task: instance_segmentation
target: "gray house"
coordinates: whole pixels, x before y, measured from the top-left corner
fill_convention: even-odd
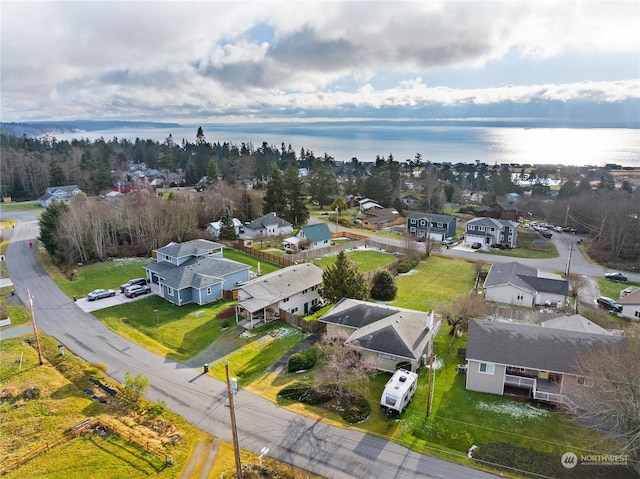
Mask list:
[[[363,357],[373,359],[378,370],[394,373],[399,368],[415,371],[423,365],[433,349],[433,341],[440,327],[440,321],[435,318],[433,311],[426,312],[394,307],[346,298],[341,300],[329,311],[318,320],[326,324],[327,333],[346,332],[349,336],[346,342],[358,348]]]
[[[267,236],[282,236],[291,234],[293,230],[293,227],[291,223],[277,216],[275,212],[271,212],[260,217],[244,225],[244,235],[254,239],[257,235]]]
[[[409,232],[414,233],[417,239],[423,239],[430,238],[436,241],[441,241],[448,237],[455,237],[456,233],[457,220],[454,216],[430,213],[425,213],[413,212],[408,214],[407,219],[407,228]]]
[[[467,222],[465,233],[465,242],[470,243],[479,243],[484,246],[489,246],[499,244],[508,246],[514,248],[517,246],[517,223],[509,220],[504,220],[486,217],[475,218]]]
[[[534,400],[565,405],[571,409],[574,405],[572,400],[566,394],[570,382],[587,387],[591,384],[589,378],[578,376],[575,367],[576,361],[582,354],[599,351],[603,348],[614,347],[623,339],[618,336],[595,334],[527,325],[473,319],[469,321],[466,355],[467,364],[466,389],[474,391],[503,395],[508,394],[518,395],[523,393]]]
[[[83,191],[76,185],[66,185],[62,186],[49,187],[42,196],[38,198],[38,200],[41,206],[46,207],[50,206],[54,202],[70,203],[73,198]]]
[[[171,243],[164,247],[155,250],[157,262],[145,267],[148,281],[159,284],[159,295],[168,301],[179,306],[192,302],[203,305],[222,298],[224,290],[234,289],[238,285],[249,280],[250,266],[239,262],[223,258],[223,245],[207,240],[194,240],[182,243]]]
[[[549,273],[542,273],[538,269],[526,266],[516,262],[509,263],[497,263],[493,264],[484,282],[485,296],[486,301],[498,302],[528,307],[539,305],[562,307],[565,303],[569,288],[569,282],[556,275]]]

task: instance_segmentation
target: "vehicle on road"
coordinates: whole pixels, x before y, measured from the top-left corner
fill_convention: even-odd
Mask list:
[[[471,246],[472,249],[480,249],[482,248],[482,244],[478,242],[473,242]]]
[[[123,294],[127,288],[136,285],[146,285],[147,283],[146,279],[144,278],[136,278],[128,281],[120,286],[120,289]]]
[[[597,302],[598,306],[611,312],[617,313],[621,312],[623,307],[619,304],[615,302],[612,298],[604,297],[599,297],[596,302]]]
[[[612,281],[625,282],[628,280],[627,276],[620,272],[613,272],[611,273],[607,273],[603,276],[607,279]]]
[[[142,285],[137,285],[131,286],[125,289],[124,294],[130,298],[134,298],[140,295],[147,294],[151,292],[151,287],[146,284]]]
[[[547,231],[544,231],[540,233],[543,237],[548,239],[552,238],[553,234]]]
[[[116,292],[116,291],[109,289],[95,289],[87,295],[87,299],[88,301],[92,301],[115,296]]]

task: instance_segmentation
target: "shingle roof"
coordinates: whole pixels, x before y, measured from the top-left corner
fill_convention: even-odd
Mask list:
[[[201,239],[179,243],[171,243],[163,247],[156,250],[157,253],[166,255],[175,258],[181,258],[187,256],[198,256],[209,253],[213,250],[223,248],[222,244],[207,240]]]
[[[471,224],[476,225],[492,227],[500,228],[507,227],[515,228],[518,225],[514,222],[509,220],[502,220],[493,218],[485,217],[478,217],[480,218],[475,218],[468,221],[467,225]]]
[[[621,337],[562,330],[526,325],[480,320],[473,319],[469,321],[466,355],[467,360],[476,360],[551,372],[570,373],[575,372],[576,361],[584,354],[596,352],[602,348],[613,346],[621,341]]]
[[[624,305],[631,305],[640,304],[640,289],[639,289],[635,291],[634,291],[626,296],[618,300],[617,303]]]
[[[443,223],[448,224],[455,217],[448,215],[446,215],[431,213],[411,212],[407,214],[407,218],[412,219],[427,219],[432,222]]]
[[[304,226],[301,228],[304,234],[305,238],[312,242],[324,241],[331,238],[331,233],[327,224],[323,222],[317,224]]]
[[[562,316],[541,322],[541,326],[548,328],[582,332],[596,334],[611,335],[611,332],[592,322],[586,318],[578,314],[576,314],[569,316]]]
[[[239,302],[238,305],[250,312],[256,312],[283,299],[291,296],[313,286],[321,285],[323,272],[321,268],[312,263],[302,263],[304,264],[290,266],[255,279],[241,286],[242,290],[252,297]]]
[[[176,266],[168,262],[163,261],[146,266],[145,269],[156,274],[162,279],[162,283],[174,289],[179,290],[189,287],[200,289],[223,282],[225,276],[251,268],[247,265],[236,261],[222,258],[204,257],[189,259],[180,266]]]
[[[336,324],[353,328],[360,328],[396,313],[400,311],[386,307],[376,306],[344,298],[337,303],[335,307],[319,319],[321,321]]]
[[[275,212],[271,212],[249,222],[246,227],[253,230],[258,230],[268,227],[266,226],[276,225],[280,227],[287,226],[291,226],[291,223],[285,220],[278,217]]]
[[[548,278],[540,277],[537,269],[515,262],[508,263],[494,263],[490,270],[484,283],[485,288],[505,285],[510,284],[530,292],[545,292],[563,295],[567,295],[568,291],[568,281]]]

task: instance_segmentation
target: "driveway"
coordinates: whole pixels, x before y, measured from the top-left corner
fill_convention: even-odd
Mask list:
[[[151,293],[133,298],[128,298],[117,289],[115,296],[92,301],[88,301],[86,297],[78,298],[76,302],[76,305],[85,312],[91,312],[117,305],[131,302],[146,298],[153,294],[158,295],[159,291],[159,285],[150,282]]]
[[[193,425],[225,441],[232,442],[226,385],[194,368],[167,358],[155,355],[117,335],[63,294],[42,268],[28,242],[34,240],[39,232],[35,213],[32,219],[21,218],[7,251],[7,266],[18,296],[26,304],[28,290],[33,292],[34,312],[39,327],[73,352],[92,364],[104,363],[110,376],[123,383],[126,372],[143,374],[149,379],[150,390],[146,397],[153,401],[162,399],[171,410],[182,416]],[[241,447],[259,454],[263,447],[269,448],[271,457],[327,478],[431,478],[454,479],[471,478],[482,479],[499,477],[487,473],[414,452],[400,445],[354,430],[337,428],[309,418],[299,416],[247,391],[240,390],[234,399],[239,443]]]

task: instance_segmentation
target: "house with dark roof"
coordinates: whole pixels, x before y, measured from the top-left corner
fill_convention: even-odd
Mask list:
[[[466,373],[466,389],[474,391],[503,395],[525,393],[533,400],[565,405],[572,409],[573,402],[567,394],[569,389],[577,384],[587,387],[591,384],[589,378],[580,377],[576,368],[576,360],[584,354],[594,353],[604,348],[615,347],[624,339],[619,336],[607,335],[519,324],[472,319],[469,323],[466,353],[467,368]]]
[[[283,240],[283,246],[286,251],[296,252],[300,250],[309,249],[311,250],[330,246],[332,242],[332,236],[327,223],[322,222],[315,224],[301,227],[296,235]]]
[[[517,209],[514,204],[506,202],[497,202],[490,205],[482,205],[475,210],[475,215],[479,217],[486,217],[504,220],[517,221]]]
[[[245,224],[244,228],[244,232],[241,237],[242,238],[246,237],[255,239],[258,236],[283,236],[290,235],[293,231],[293,227],[291,223],[277,216],[275,212],[270,212]]]
[[[48,207],[55,202],[60,202],[69,204],[73,198],[83,191],[76,185],[66,185],[62,186],[48,187],[43,195],[38,198],[39,204],[44,207]]]
[[[488,273],[483,286],[485,291],[485,301],[504,303],[527,307],[533,307],[537,305],[555,306],[560,307],[564,306],[569,289],[569,283],[558,275],[542,272],[538,269],[515,262],[508,263],[494,263]]]
[[[448,237],[456,237],[456,231],[457,221],[454,216],[448,215],[430,213],[412,212],[407,215],[407,227],[408,231],[414,234],[418,240],[428,239],[429,238],[435,241],[441,241]]]
[[[157,262],[145,267],[148,281],[159,285],[159,295],[168,301],[179,306],[192,302],[202,305],[215,301],[223,297],[223,291],[235,289],[237,285],[248,281],[250,276],[250,266],[239,262],[223,258],[223,245],[210,241],[201,239],[180,243],[171,243],[154,251]]]
[[[433,311],[424,312],[345,298],[341,300],[329,311],[318,320],[326,324],[326,330],[329,335],[345,331],[348,336],[346,343],[351,344],[358,349],[363,357],[373,359],[378,370],[392,373],[399,368],[416,371],[426,363],[426,359],[433,350],[433,341],[440,327],[440,320],[435,318]]]
[[[474,218],[466,223],[465,232],[465,242],[470,243],[479,243],[484,246],[490,246],[498,244],[504,245],[513,248],[517,247],[517,223],[507,220],[502,220],[491,218]]]
[[[251,280],[247,283],[240,285],[237,290],[238,300],[236,307],[237,319],[241,316],[248,320],[249,329],[269,320],[277,319],[281,310],[302,316],[310,313],[313,307],[322,303],[319,288],[323,280],[323,270],[313,263],[304,263],[297,265],[293,265]]]

